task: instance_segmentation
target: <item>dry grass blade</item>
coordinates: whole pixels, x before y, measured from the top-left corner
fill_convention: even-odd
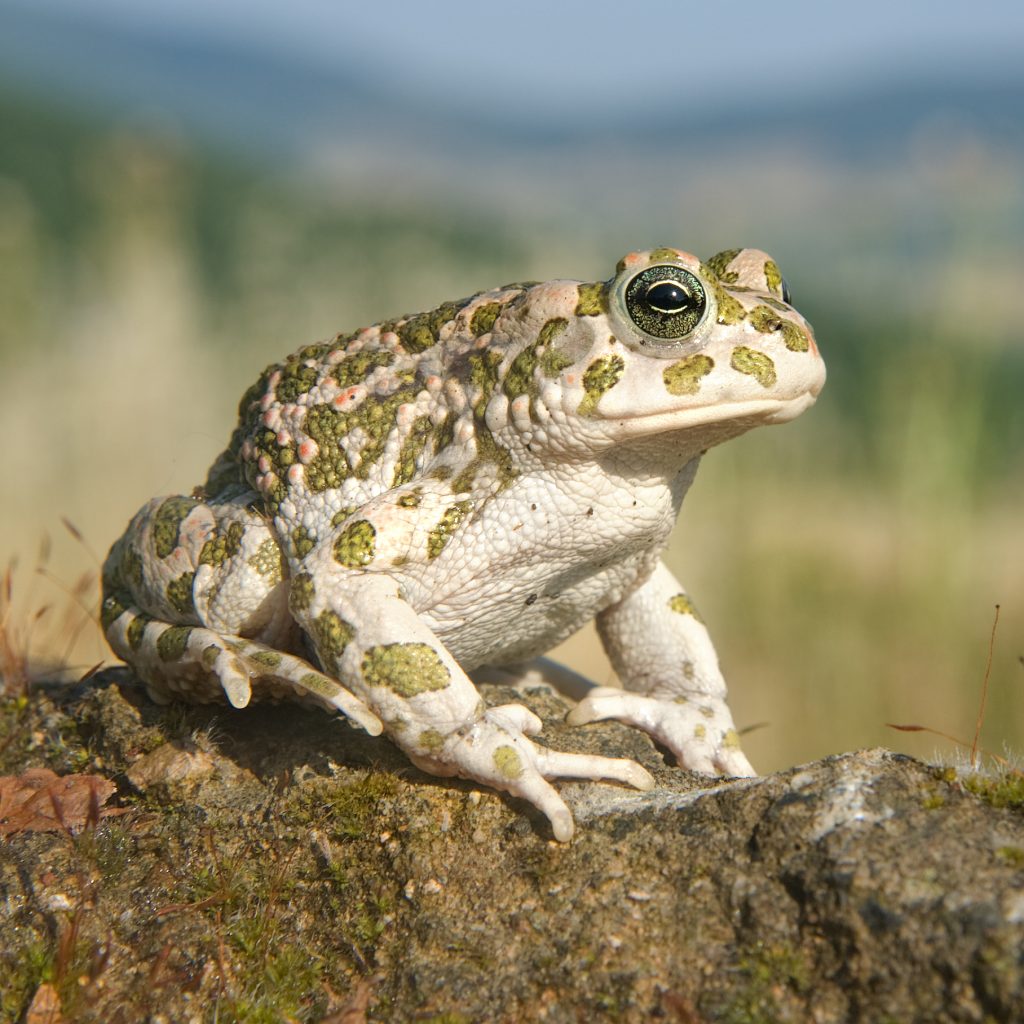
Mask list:
[[[962,749],[968,749],[970,745],[966,741],[952,735],[930,727],[912,724],[885,723],[886,727],[899,731],[911,733],[922,732],[938,737],[952,743]],[[1022,775],[1021,771],[1012,767],[1008,759],[979,747],[984,755],[1014,775]],[[975,768],[975,749],[972,747],[971,764]]]
[[[999,618],[1000,606],[996,604],[989,643],[987,662],[984,677],[975,731],[971,748],[970,761],[973,767],[976,763],[976,759],[980,734],[983,723],[993,659],[994,647]]]
[[[27,662],[24,646],[15,638],[11,618],[11,613],[13,598],[13,574],[15,563],[13,559],[8,565],[4,577],[3,597],[0,603],[0,693],[10,697],[23,695],[27,689]]]
[[[39,556],[27,592],[20,586],[15,604],[15,558],[10,560],[4,572],[0,592],[0,694],[15,698],[27,695],[37,676],[53,680],[67,676],[75,647],[85,629],[98,627],[96,606],[97,572],[90,570],[83,572],[70,588],[46,568],[50,547],[49,537],[43,536]],[[33,585],[40,577],[58,589],[67,600],[38,602]],[[80,533],[72,528],[72,535],[80,538]]]
[[[959,738],[931,727],[913,724],[884,723],[887,727],[898,731],[912,733],[921,732],[936,736],[952,743],[958,748],[969,749],[969,763],[972,769],[976,770],[980,767],[978,759],[979,751],[1012,774],[1021,775],[1020,771],[1011,767],[1007,759],[987,751],[979,746],[980,736],[985,714],[991,672],[993,663],[995,639],[999,620],[1000,605],[996,604],[989,642],[988,653],[973,738],[970,744]],[[1024,655],[1020,659],[1024,665]]]
[[[65,516],[61,516],[61,522],[70,535],[84,546],[87,546],[85,542],[84,537],[80,530]]]
[[[966,742],[952,735],[927,726],[912,724],[899,724],[886,722],[885,726],[898,731],[912,733],[921,732],[936,736],[946,740],[959,747],[968,747]]]
[[[77,680],[77,684],[81,685],[87,682],[91,679],[103,668],[105,664],[104,660],[96,663],[91,667]]]

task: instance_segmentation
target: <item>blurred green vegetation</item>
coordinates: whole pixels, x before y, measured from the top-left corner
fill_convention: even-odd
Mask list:
[[[546,276],[539,254],[571,250],[558,225],[528,238],[503,211],[425,201],[413,194],[335,190],[284,171],[194,149],[171,132],[137,131],[0,90],[0,263],[0,428],[8,439],[7,480],[15,482],[2,507],[5,553],[28,563],[41,535],[68,515],[100,556],[138,505],[153,494],[189,490],[227,439],[238,396],[266,362],[307,341],[509,280]],[[748,742],[754,763],[764,770],[855,746],[883,743],[926,755],[942,741],[886,732],[885,720],[913,721],[971,739],[994,604],[1003,606],[984,741],[996,751],[1024,740],[1024,551],[1019,513],[1024,496],[1024,353],[1018,323],[962,313],[987,306],[984,282],[974,297],[953,273],[948,307],[939,302],[915,313],[884,295],[851,294],[845,304],[797,294],[797,304],[815,324],[830,380],[817,408],[782,431],[760,431],[709,455],[669,556],[700,603],[719,647],[740,724],[767,722]],[[56,545],[50,572],[67,582],[90,561],[75,543]],[[569,643],[564,655],[602,680],[608,672],[589,635]],[[105,654],[95,630],[90,651],[68,655],[85,666]],[[687,238],[649,239],[687,245]]]

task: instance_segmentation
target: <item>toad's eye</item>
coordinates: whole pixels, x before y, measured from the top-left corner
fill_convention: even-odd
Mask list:
[[[624,296],[626,311],[637,328],[653,338],[672,342],[683,340],[695,330],[704,319],[708,303],[703,285],[693,274],[680,267],[672,265],[658,265],[647,268],[634,276],[626,285]]]

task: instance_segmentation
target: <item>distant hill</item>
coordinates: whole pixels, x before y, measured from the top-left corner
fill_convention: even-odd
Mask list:
[[[632,118],[605,118],[596,107],[593,120],[577,119],[570,128],[534,123],[510,113],[495,119],[439,108],[418,96],[400,92],[379,74],[368,74],[358,53],[333,70],[239,42],[144,31],[79,15],[43,13],[10,3],[0,10],[0,64],[9,82],[124,116],[160,116],[188,134],[269,157],[301,159],[328,139],[354,140],[381,147],[396,145],[443,156],[458,153],[457,164],[497,158],[525,147],[547,152],[612,143],[684,158],[698,147],[703,155],[762,140],[799,145],[826,156],[865,161],[886,161],[914,131],[972,133],[989,145],[1024,153],[1024,75],[971,80],[903,81],[897,72],[879,72],[848,95],[813,93],[775,108],[766,97],[743,108],[689,102],[690,97],[667,94]]]

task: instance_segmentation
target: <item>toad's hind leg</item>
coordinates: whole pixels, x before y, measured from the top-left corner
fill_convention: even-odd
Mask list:
[[[163,703],[175,696],[202,703],[226,698],[235,707],[245,707],[253,696],[299,697],[343,713],[375,736],[383,730],[380,721],[356,696],[289,649],[297,633],[288,609],[282,556],[274,535],[252,504],[255,495],[244,494],[233,500],[209,503],[187,497],[156,498],[137,513],[125,534],[114,545],[103,568],[102,626],[113,651],[132,667],[154,699]]]

